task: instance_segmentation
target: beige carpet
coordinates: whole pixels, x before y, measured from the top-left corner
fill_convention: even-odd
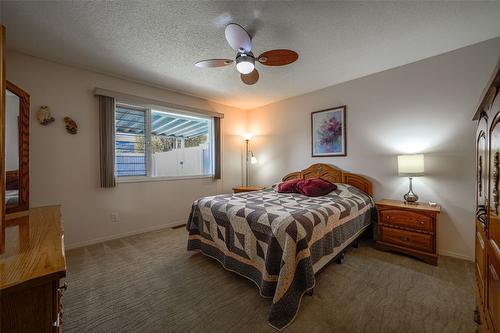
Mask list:
[[[157,231],[69,251],[67,255],[68,272],[67,277],[68,289],[64,296],[64,332],[276,332],[266,323],[271,300],[260,297],[257,287],[251,282],[222,268],[219,263],[200,254],[185,251],[187,232],[182,228]],[[386,332],[437,332],[441,333],[474,332],[476,327],[473,321],[474,300],[473,287],[473,263],[446,257],[440,257],[439,267],[435,267],[405,256],[374,250],[369,242],[363,242],[359,248],[349,250],[342,265],[331,263],[318,275],[314,296],[304,296],[297,318],[284,332]]]

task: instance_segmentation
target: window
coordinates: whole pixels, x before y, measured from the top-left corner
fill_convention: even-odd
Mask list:
[[[205,116],[195,116],[176,111],[168,111],[144,108],[117,103],[115,111],[115,148],[116,168],[115,173],[117,177],[172,177],[205,176],[212,175],[214,171],[213,160],[213,119]]]

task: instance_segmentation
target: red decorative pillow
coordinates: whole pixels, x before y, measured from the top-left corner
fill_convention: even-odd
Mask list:
[[[277,189],[278,192],[281,193],[298,193],[297,184],[297,183],[301,181],[301,179],[291,179],[278,184]]]
[[[325,180],[318,178],[308,179],[302,180],[296,184],[296,189],[297,187],[298,192],[306,196],[314,197],[326,195],[337,188],[337,186]]]

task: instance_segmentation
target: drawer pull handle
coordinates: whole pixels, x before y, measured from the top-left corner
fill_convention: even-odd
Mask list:
[[[424,222],[422,221],[416,221],[418,222],[422,225],[424,225]]]
[[[409,238],[405,236],[401,236],[400,239],[403,241],[409,241]]]

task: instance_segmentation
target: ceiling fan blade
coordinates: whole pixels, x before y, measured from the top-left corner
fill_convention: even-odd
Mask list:
[[[277,49],[273,50],[267,51],[261,54],[257,59],[261,64],[269,66],[281,66],[290,64],[294,62],[299,58],[298,54],[294,51],[286,49]]]
[[[196,63],[195,64],[196,67],[202,68],[206,68],[221,67],[229,65],[233,63],[235,61],[228,59],[206,59],[208,60],[203,60]]]
[[[256,68],[251,73],[244,75],[246,74],[240,74],[241,79],[244,83],[248,85],[252,85],[254,84],[258,81],[259,77],[259,74]]]
[[[235,51],[239,51],[241,49],[245,50],[246,52],[250,52],[252,47],[251,38],[247,31],[239,25],[234,23],[230,23],[232,24],[227,25],[225,29],[225,36],[229,44]]]

